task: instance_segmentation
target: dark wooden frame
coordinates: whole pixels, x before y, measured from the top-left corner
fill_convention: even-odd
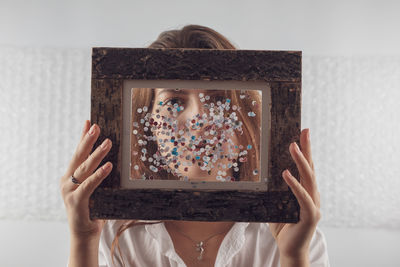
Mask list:
[[[114,167],[109,176],[104,180],[90,197],[90,218],[122,219],[218,221],[279,222],[297,222],[299,218],[299,205],[294,195],[284,182],[281,175],[282,171],[287,168],[298,178],[298,171],[288,151],[291,142],[299,141],[301,122],[301,51],[227,50],[201,49],[161,49],[139,48],[92,48],[91,111],[91,123],[97,123],[101,129],[101,134],[94,146],[94,150],[106,138],[110,138],[113,143],[112,149],[99,166],[108,161],[112,162]],[[265,81],[271,85],[271,131],[269,143],[268,182],[268,191],[264,192],[257,191],[217,190],[126,189],[120,188],[121,167],[122,109],[122,95],[123,83],[125,79],[134,80],[174,80]]]

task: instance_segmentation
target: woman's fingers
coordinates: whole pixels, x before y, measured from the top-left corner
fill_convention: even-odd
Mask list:
[[[112,146],[112,142],[107,138],[101,145],[97,147],[93,153],[89,155],[85,161],[81,163],[81,165],[76,169],[73,176],[81,182],[87,177],[91,175],[99,165],[100,163],[107,154],[111,148]]]
[[[78,196],[83,197],[90,196],[94,191],[100,184],[110,173],[112,169],[113,166],[111,162],[108,162],[99,168],[91,175],[82,182],[75,191]]]
[[[313,192],[312,197],[318,208],[320,207],[320,194],[317,187],[317,184],[315,172],[314,163],[312,159],[311,143],[310,138],[310,129],[308,128],[302,131],[300,138],[300,142],[301,150],[308,163],[312,170],[312,174],[314,174],[309,178],[311,179],[310,183],[314,185],[313,188]]]
[[[75,190],[77,186],[69,180],[72,174],[80,183],[83,183],[87,177],[91,176],[95,170],[110,150],[112,146],[112,142],[108,138],[98,147],[95,150],[92,154],[89,154],[92,149],[94,144],[99,136],[99,128],[96,124],[92,125],[91,130],[88,130],[88,125],[86,120],[84,128],[82,133],[81,140],[74,155],[64,179],[64,183],[66,183],[66,186],[64,186],[64,190],[68,191]]]
[[[319,211],[319,207],[316,206],[312,198],[305,189],[291,174],[287,169],[282,174],[285,181],[291,189],[299,203],[301,211],[300,214],[300,218],[302,221],[317,222],[321,216]]]
[[[307,160],[312,170],[314,171],[314,165],[312,159],[311,147],[310,138],[310,130],[308,129],[303,129],[300,136],[300,144],[301,150],[304,156]]]
[[[68,176],[72,175],[74,172],[88,157],[93,148],[94,143],[96,142],[100,133],[100,128],[95,124],[93,124],[88,131],[85,127],[84,130],[83,130],[80,143],[78,145],[70,163],[67,173]],[[87,127],[87,125],[84,126]]]
[[[90,121],[86,120],[84,124],[84,125],[80,139],[79,144],[80,144],[85,136],[89,130],[90,126]]]
[[[317,186],[315,175],[313,168],[314,167],[310,165],[310,161],[312,164],[311,153],[311,145],[307,138],[307,130],[303,130],[300,137],[300,141],[302,144],[302,150],[298,147],[296,143],[292,143],[289,148],[290,153],[292,157],[295,162],[300,174],[301,184],[304,188],[310,195],[314,201],[318,208],[320,205],[320,198]]]
[[[304,156],[297,144],[295,142],[290,145],[289,150],[292,157],[299,171],[301,179],[301,182],[308,192],[313,189],[314,184],[311,182],[313,181],[312,177],[314,174],[307,160]]]
[[[100,129],[98,125],[97,124],[93,124],[90,128],[86,133],[86,134],[82,136],[82,139],[78,146],[76,150],[76,156],[78,156],[78,158],[87,158],[93,148],[94,143],[96,142],[100,134]]]

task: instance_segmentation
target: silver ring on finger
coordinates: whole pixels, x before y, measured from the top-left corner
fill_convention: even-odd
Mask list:
[[[71,178],[70,176],[72,183],[79,185],[82,183],[80,182],[72,175],[71,174]]]

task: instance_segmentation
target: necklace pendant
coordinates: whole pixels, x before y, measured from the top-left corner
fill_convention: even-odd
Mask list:
[[[204,245],[203,241],[199,241],[201,242],[196,243],[196,247],[197,251],[199,251],[203,249],[203,243]]]
[[[196,244],[196,251],[200,252],[200,254],[197,258],[198,260],[202,260],[203,258],[204,249],[203,246],[204,243],[201,240],[200,242]]]

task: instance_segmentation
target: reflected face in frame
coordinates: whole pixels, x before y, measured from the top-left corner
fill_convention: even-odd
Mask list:
[[[233,171],[239,171],[237,160],[239,152],[238,135],[243,134],[242,124],[238,119],[236,112],[232,110],[231,102],[224,90],[178,89],[156,88],[154,92],[154,99],[152,111],[152,118],[157,127],[152,133],[157,139],[158,150],[165,160],[170,171],[182,180],[225,181],[232,180]]]

